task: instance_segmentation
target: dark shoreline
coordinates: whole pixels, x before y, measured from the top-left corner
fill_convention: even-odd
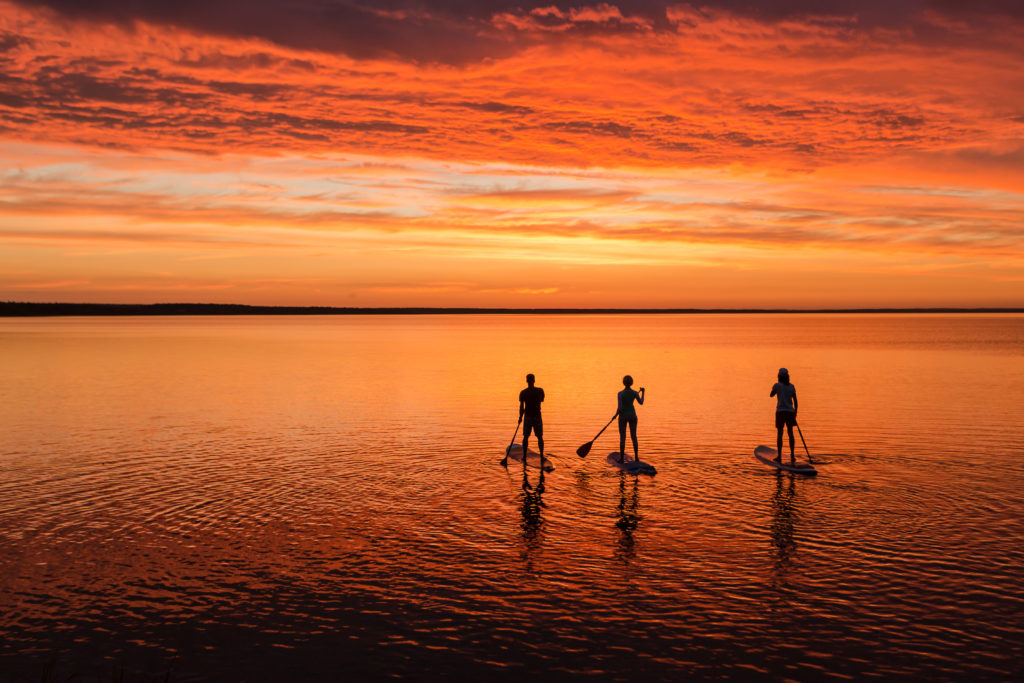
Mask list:
[[[17,302],[0,302],[0,317],[95,316],[136,316],[225,315],[439,315],[550,314],[569,315],[592,314],[744,314],[897,313],[1024,313],[1024,308],[1012,307],[986,307],[968,308],[946,307],[920,308],[825,308],[815,309],[697,308],[545,308],[392,307],[256,306],[237,304],[207,304],[185,303],[141,304],[39,303]]]

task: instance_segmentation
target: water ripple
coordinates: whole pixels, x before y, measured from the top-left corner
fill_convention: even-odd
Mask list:
[[[812,383],[801,384],[801,405],[813,411],[804,431],[821,470],[815,479],[775,473],[752,459],[752,447],[767,440],[762,402],[738,398],[762,389],[763,353],[727,336],[719,351],[700,339],[734,331],[717,318],[688,336],[688,322],[646,329],[658,345],[633,371],[653,379],[641,423],[641,454],[659,467],[657,477],[634,477],[605,466],[601,456],[616,447],[614,434],[603,437],[586,460],[574,450],[608,419],[606,402],[589,399],[608,389],[590,376],[625,350],[595,321],[555,322],[553,358],[516,359],[508,340],[521,321],[460,333],[428,324],[406,330],[429,355],[418,355],[371,328],[280,328],[250,337],[209,329],[185,381],[169,381],[142,345],[123,363],[92,369],[76,354],[59,368],[79,389],[57,391],[67,409],[55,415],[35,386],[63,386],[53,378],[25,375],[24,364],[3,366],[21,401],[10,408],[0,469],[0,634],[0,668],[34,681],[51,661],[61,678],[124,671],[176,680],[323,679],[325,670],[356,678],[521,677],[793,679],[1014,679],[1023,670],[1024,454],[1017,444],[1024,394],[1010,382],[989,388],[1006,400],[969,421],[939,400],[948,375],[932,376],[916,342],[890,348],[867,344],[874,367],[894,370],[884,415],[858,397],[877,394],[873,376],[830,376],[834,396]],[[515,425],[515,392],[493,391],[529,361],[551,382],[545,436],[557,469],[549,474],[496,465]],[[805,350],[807,362],[828,371],[838,353],[852,364],[862,360],[830,343]],[[942,353],[944,372],[973,377],[973,360],[955,345]],[[98,333],[66,353],[103,355],[104,333]],[[379,389],[350,402],[342,390],[356,377]],[[683,411],[695,386],[708,387],[705,406]],[[308,353],[299,361],[288,354],[293,333]],[[583,338],[597,361],[577,368]],[[1021,359],[1003,349],[1001,363],[1021,366]],[[496,351],[478,360],[480,339]]]

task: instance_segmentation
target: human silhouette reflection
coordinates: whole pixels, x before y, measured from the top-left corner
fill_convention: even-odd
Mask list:
[[[775,491],[772,497],[772,519],[770,529],[772,548],[772,554],[776,576],[783,579],[790,566],[796,551],[794,536],[796,486],[795,477],[779,470],[777,476],[777,483]]]
[[[522,493],[520,510],[522,518],[521,525],[521,539],[522,543],[521,556],[525,563],[525,569],[529,572],[534,572],[534,560],[543,540],[544,519],[542,515],[542,510],[545,506],[543,499],[545,475],[544,469],[540,469],[539,479],[535,486],[530,485],[527,469],[524,465],[521,489]]]
[[[641,519],[638,510],[638,491],[639,487],[638,478],[621,472],[619,483],[619,502],[617,510],[616,526],[620,532],[616,552],[616,558],[628,566],[635,558],[636,554],[634,532],[637,528]],[[627,486],[627,478],[632,482],[631,486]]]

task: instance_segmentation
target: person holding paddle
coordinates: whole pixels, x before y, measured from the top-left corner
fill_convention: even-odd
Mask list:
[[[634,405],[634,400],[642,406],[644,402],[645,388],[641,387],[638,393],[631,388],[634,379],[629,375],[625,375],[622,381],[625,388],[617,394],[617,411],[620,440],[619,456],[619,462],[624,462],[625,433],[628,424],[634,453],[634,461],[638,461],[638,443],[636,434],[638,419]]]
[[[787,368],[780,368],[778,372],[778,382],[774,384],[771,390],[770,397],[777,397],[777,407],[775,417],[775,422],[777,430],[777,455],[775,462],[781,462],[783,438],[783,426],[788,427],[788,433],[791,457],[791,465],[795,464],[795,440],[793,430],[796,420],[798,401],[795,386],[790,383],[789,372]]]
[[[541,404],[545,397],[543,389],[535,386],[535,378],[532,373],[526,375],[527,387],[522,390],[519,395],[519,416],[523,424],[523,439],[522,443],[524,466],[528,452],[528,441],[532,431],[536,435],[541,462],[544,458],[543,424],[541,414]]]

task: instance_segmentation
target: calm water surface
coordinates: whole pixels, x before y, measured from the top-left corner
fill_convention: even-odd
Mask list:
[[[459,677],[570,679],[1021,679],[1024,667],[1024,315],[692,315],[688,316],[541,316],[72,318],[0,321],[0,670],[8,680],[116,680],[316,680]],[[774,441],[772,382],[784,364],[798,389],[801,425],[820,472],[815,479],[775,473],[753,460],[753,447]],[[611,417],[623,373],[647,388],[647,403],[638,410],[641,456],[660,469],[656,477],[627,476],[606,466],[604,456],[618,446],[612,428],[584,461],[573,453]],[[496,464],[513,432],[526,371],[545,389],[545,440],[558,468],[546,476]]]

